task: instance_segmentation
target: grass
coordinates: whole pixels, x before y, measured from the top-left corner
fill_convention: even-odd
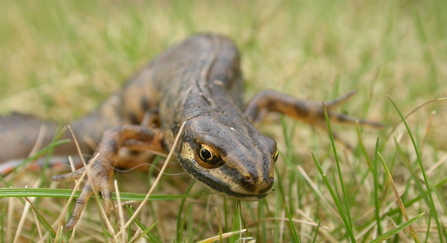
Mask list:
[[[130,242],[134,236],[149,242],[194,242],[214,237],[225,242],[255,239],[259,242],[417,242],[446,242],[447,132],[445,121],[447,117],[446,100],[440,100],[425,105],[409,116],[404,117],[425,102],[446,97],[447,60],[447,7],[443,1],[300,1],[163,1],[105,2],[0,1],[0,114],[18,111],[63,122],[81,117],[116,90],[141,66],[171,45],[196,32],[215,31],[231,36],[239,46],[243,57],[242,66],[246,80],[246,99],[265,89],[275,89],[297,97],[315,100],[329,100],[356,89],[359,93],[339,110],[353,115],[383,122],[390,126],[383,130],[330,124],[331,128],[355,148],[351,153],[326,134],[301,123],[272,115],[260,129],[277,140],[281,154],[276,167],[275,191],[266,199],[256,203],[238,202],[210,192],[197,183],[191,184],[189,177],[172,163],[154,193],[166,200],[149,202],[116,242]],[[26,242],[30,241],[57,242],[79,241],[110,242],[114,237],[101,218],[93,199],[74,233],[60,231],[58,217],[68,218],[63,211],[67,198],[39,197],[31,191],[22,191],[17,199],[0,192],[0,242]],[[38,172],[20,170],[0,179],[0,187],[22,188],[27,186],[49,196],[53,189],[72,189],[72,184],[62,185],[51,182],[51,176],[60,172],[49,169]],[[120,191],[139,195],[137,201],[142,200],[154,181],[155,169],[149,175],[139,172],[116,173]],[[123,209],[122,216],[112,216],[111,227],[115,233],[119,231],[120,221],[130,219],[138,204],[134,203]],[[237,232],[225,239],[227,232]],[[179,199],[169,199],[173,195],[180,195]],[[301,221],[322,225],[317,227]],[[60,196],[67,192],[56,191]]]

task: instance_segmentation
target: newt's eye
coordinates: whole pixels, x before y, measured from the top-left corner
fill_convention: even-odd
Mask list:
[[[196,160],[202,167],[209,168],[216,168],[220,166],[223,162],[220,157],[216,150],[211,147],[211,146],[203,144],[201,144],[196,151]]]
[[[200,151],[200,156],[202,160],[206,161],[210,161],[212,160],[214,156],[210,151],[205,148],[201,148]]]

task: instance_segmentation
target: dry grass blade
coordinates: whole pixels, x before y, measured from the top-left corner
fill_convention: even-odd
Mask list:
[[[54,238],[54,242],[60,242],[62,241],[61,238],[63,230],[63,226],[58,227],[61,229],[57,231],[57,233]],[[43,239],[41,239],[41,242],[43,242]]]
[[[39,150],[41,149],[42,144],[45,134],[47,130],[47,126],[43,125],[42,125],[39,131],[39,133],[36,141],[34,146],[31,151],[28,157],[32,156],[33,155]]]
[[[406,115],[403,117],[406,119],[416,112],[418,110],[427,105],[435,102],[446,101],[447,101],[447,98],[437,98],[432,100],[431,100],[424,103],[415,108],[410,112]],[[395,131],[399,125],[403,123],[403,120],[399,120],[393,127],[387,137],[390,137]]]
[[[117,181],[115,180],[114,179],[115,194],[116,192],[117,200],[117,205],[120,205],[116,208],[118,208],[119,221],[120,225],[125,225],[124,218],[124,214],[121,204],[122,206],[121,200],[120,193]],[[123,233],[122,235],[121,233],[121,241],[125,243],[126,233]]]
[[[76,147],[76,151],[78,152],[79,157],[80,157],[82,162],[85,168],[87,165],[84,159],[84,157],[81,150],[78,142],[74,132],[73,131],[70,125],[67,126],[70,132]],[[72,162],[71,164],[70,162],[72,170],[74,171],[74,167]],[[82,181],[81,179],[80,181]]]
[[[41,241],[43,241],[43,238],[42,231],[39,218],[43,218],[42,217],[39,213],[36,207],[34,206],[33,201],[26,197],[25,198],[25,199],[30,205],[32,209],[33,216],[35,221],[36,227],[38,231],[39,235]],[[47,228],[55,234],[54,230],[48,225],[47,224]],[[56,234],[56,239],[58,238]],[[37,216],[39,215],[39,217]]]
[[[408,243],[409,242],[403,231],[400,231],[397,233],[400,237],[401,242],[406,243]],[[399,226],[390,218],[387,219],[391,222],[391,223],[393,226],[397,228]],[[411,227],[411,226],[412,225],[408,226]]]
[[[408,214],[404,204],[399,194],[397,189],[390,171],[385,161],[385,160],[380,152],[378,152],[378,156],[380,157],[381,161],[386,173],[388,181],[392,189],[400,209],[406,221],[409,221],[410,219],[408,216]],[[408,225],[411,234],[415,242],[420,242],[420,240],[417,234],[412,225]]]
[[[170,152],[169,152],[167,157],[161,169],[152,186],[144,199],[139,206],[135,211],[131,218],[128,221],[114,237],[117,237],[121,235],[124,231],[134,220],[142,209],[143,207],[146,203],[148,199],[158,184],[160,180],[161,176],[163,176],[169,162],[174,153],[174,151],[182,134],[183,134],[183,130],[186,123],[186,122],[187,121],[183,122],[175,139]]]
[[[17,243],[18,242],[25,222],[28,214],[29,213],[30,205],[31,204],[27,203],[24,208],[22,214],[21,218],[18,225],[16,232],[15,230],[15,235],[13,241],[13,243]]]
[[[310,178],[303,168],[301,167],[303,166],[298,165],[297,167],[298,171],[302,174],[305,179],[309,184],[317,195],[321,198],[321,202],[325,205],[326,208],[330,210],[337,219],[341,220],[341,217],[340,217],[338,212],[337,211],[328,201],[328,200],[323,194],[320,190]]]
[[[251,227],[252,226],[261,223],[259,222],[272,221],[283,221],[287,222],[290,221],[289,219],[284,217],[285,218],[266,218],[253,222],[249,224],[247,224],[247,227]],[[297,223],[304,224],[321,228],[326,229],[330,229],[326,226],[320,225],[316,223],[306,221],[302,220],[292,219],[292,222]]]
[[[247,231],[246,229],[242,229],[242,230],[230,232],[221,234],[221,235],[214,236],[203,240],[198,241],[198,243],[210,243],[231,237],[232,236],[241,234]]]
[[[28,215],[29,211],[31,207],[31,203],[26,203],[22,213],[22,215],[17,228],[15,232],[15,234],[14,238],[12,242],[14,243],[18,242],[25,222]],[[40,184],[40,180],[39,180],[35,182],[34,186],[38,185]],[[31,201],[35,200],[34,197]]]
[[[15,209],[14,205],[17,205],[12,201],[16,199],[12,198],[9,198],[8,203],[9,207],[8,208],[8,213],[7,220],[6,231],[5,233],[7,242],[12,242],[12,231],[13,233],[12,226],[14,210]]]
[[[427,170],[427,174],[431,174],[438,168],[447,161],[447,154],[442,157],[435,163],[429,168]]]
[[[56,221],[59,225],[63,225],[62,221],[67,211],[71,201],[72,201],[76,193],[76,192],[83,181],[87,174],[87,171],[93,163],[90,163],[85,167],[86,169],[80,178],[75,183],[75,185],[69,198],[63,208],[59,217]],[[99,155],[99,153],[94,157],[93,157],[92,161],[96,160]],[[60,227],[57,228],[60,229]],[[73,165],[72,166],[73,168]]]

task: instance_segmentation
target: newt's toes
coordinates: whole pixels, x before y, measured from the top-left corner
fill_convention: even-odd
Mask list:
[[[54,181],[63,182],[73,181],[79,179],[83,174],[85,170],[85,167],[70,173],[60,175],[56,175],[52,177],[53,182]]]
[[[104,210],[107,217],[109,218],[112,210],[113,208],[112,197],[112,193],[108,188],[104,188],[106,189],[101,190],[101,195],[103,200]]]
[[[72,230],[79,220],[84,209],[87,203],[87,202],[92,195],[93,191],[89,183],[87,183],[84,187],[76,201],[75,206],[72,213],[70,218],[65,227],[67,231],[68,230]]]
[[[69,220],[65,226],[65,229],[68,231],[74,230],[73,229],[76,224],[78,220],[79,219],[77,219],[73,216],[71,216]]]

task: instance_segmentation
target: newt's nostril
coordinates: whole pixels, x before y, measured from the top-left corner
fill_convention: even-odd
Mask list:
[[[243,179],[245,183],[250,184],[253,182],[253,177],[249,175],[245,176],[244,175]]]
[[[250,174],[248,175],[244,175],[241,179],[242,186],[248,191],[253,192],[254,192],[259,189],[259,185],[257,185],[257,178],[254,176]]]

